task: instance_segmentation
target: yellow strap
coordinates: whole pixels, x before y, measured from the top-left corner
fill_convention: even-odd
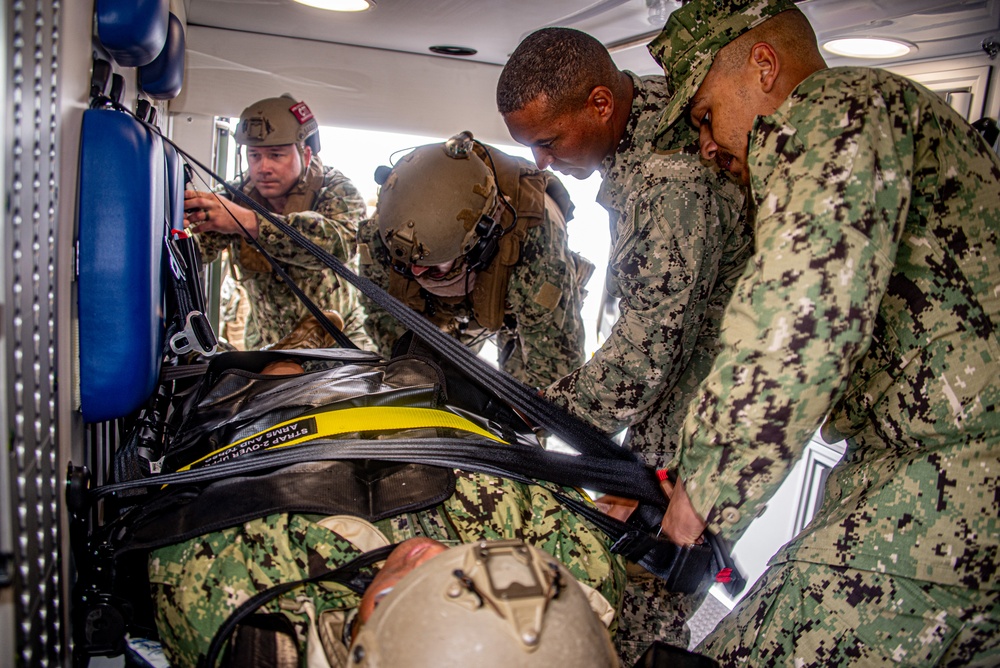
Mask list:
[[[503,440],[472,422],[453,413],[442,410],[410,407],[356,407],[303,416],[274,425],[263,431],[225,446],[177,470],[184,471],[209,458],[269,433],[310,418],[316,420],[316,432],[288,440],[266,448],[268,450],[296,445],[312,440],[345,433],[422,428],[447,428],[473,433],[504,444]]]

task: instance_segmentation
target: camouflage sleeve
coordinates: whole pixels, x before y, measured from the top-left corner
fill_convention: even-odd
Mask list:
[[[530,229],[522,247],[520,262],[512,274],[507,298],[510,312],[516,320],[515,348],[504,369],[532,387],[543,387],[581,366],[584,362],[585,332],[581,314],[583,290],[578,273],[577,261],[568,247],[565,218],[547,195],[546,218],[543,224]]]
[[[387,291],[389,287],[389,268],[382,260],[384,248],[378,229],[377,217],[360,222],[357,239],[359,260],[359,273]],[[389,356],[393,346],[406,329],[397,319],[379,306],[363,293],[359,293],[360,302],[365,312],[364,329],[376,346],[376,350],[385,357]]]
[[[241,604],[260,592],[280,584],[299,580],[321,571],[338,567],[358,556],[361,552],[350,541],[301,515],[276,514],[150,552],[148,572],[156,622],[164,649],[172,666],[196,666],[207,650],[216,631]],[[349,609],[358,606],[359,596],[338,582],[301,587],[297,593],[331,609]],[[271,614],[284,614],[301,635],[308,629],[309,618],[303,613],[291,610],[279,599],[265,605],[261,610]]]
[[[641,420],[682,374],[691,357],[717,273],[727,234],[740,210],[741,197],[733,184],[708,181],[698,159],[692,155],[687,169],[695,178],[669,178],[634,195],[619,226],[619,235],[609,261],[609,274],[616,278],[621,313],[607,341],[583,367],[546,388],[545,395],[610,434]]]
[[[837,91],[818,101],[810,100],[760,120],[751,139],[752,190],[759,195],[755,229],[757,249],[737,287],[723,320],[722,349],[690,408],[681,434],[680,469],[695,508],[715,530],[737,538],[780,484],[828,412],[843,393],[850,372],[869,346],[878,308],[888,282],[908,205],[913,162],[911,122],[904,113],[888,114],[884,100],[870,94]]]
[[[203,264],[207,264],[213,262],[223,250],[227,248],[233,237],[230,235],[225,235],[215,232],[203,232],[192,235],[198,247]]]
[[[358,223],[366,217],[366,208],[363,198],[353,184],[339,171],[330,169],[324,176],[323,186],[318,194],[313,210],[293,213],[283,217],[284,221],[331,254],[343,261],[349,261],[355,254],[355,240]],[[259,234],[258,241],[275,259],[289,266],[320,270],[327,269],[322,262],[283,234],[270,222],[258,215]]]

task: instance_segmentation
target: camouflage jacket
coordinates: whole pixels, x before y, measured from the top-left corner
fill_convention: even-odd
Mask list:
[[[532,387],[543,387],[584,363],[585,333],[581,312],[585,292],[583,288],[593,269],[592,263],[568,249],[566,223],[556,204],[546,195],[545,215],[541,224],[528,228],[520,252],[520,258],[510,276],[507,289],[505,325],[497,334],[496,344],[501,355],[502,369]],[[434,320],[445,332],[477,350],[492,332],[479,325],[466,302],[450,304],[426,292],[429,307],[434,310]],[[377,217],[361,223],[358,239],[360,254],[360,273],[385,289],[389,289],[389,267],[385,247],[379,234]],[[407,330],[392,316],[362,295],[362,303],[366,310],[365,329],[383,355],[388,357],[394,343]]]
[[[609,433],[630,427],[629,446],[651,464],[662,467],[673,456],[680,427],[689,401],[717,351],[718,325],[734,284],[751,253],[751,234],[742,212],[743,192],[719,171],[702,163],[695,150],[680,150],[696,140],[690,129],[680,132],[671,151],[654,151],[653,138],[667,94],[663,76],[632,77],[635,86],[631,116],[616,153],[601,165],[604,178],[597,200],[610,212],[612,245],[606,281],[612,296],[619,297],[621,314],[608,339],[587,364],[546,389],[544,395]]]
[[[617,610],[625,580],[623,560],[611,554],[606,536],[559,503],[545,487],[517,483],[486,475],[457,472],[456,492],[441,505],[375,522],[375,527],[388,542],[364,545],[358,538],[363,520],[346,526],[352,530],[343,534],[328,527],[328,522],[310,516],[278,514],[152,552],[148,563],[160,636],[171,665],[194,666],[215,632],[236,607],[260,591],[279,583],[297,580],[342,565],[365,550],[423,535],[452,546],[481,539],[519,538],[555,556],[581,582],[594,588]],[[262,611],[283,614],[294,624],[302,646],[309,633],[311,616],[318,627],[322,643],[334,666],[345,665],[347,648],[343,640],[344,625],[361,598],[343,585],[327,583],[303,586],[266,606]],[[559,490],[578,499],[575,490]]]
[[[272,271],[262,256],[243,244],[240,236],[207,232],[197,235],[204,262],[211,262],[227,246],[250,300],[251,308],[246,327],[245,342],[247,349],[255,349],[274,343],[292,330],[309,311]],[[313,193],[303,192],[307,200],[312,193],[314,203],[306,210],[279,212],[287,223],[342,261],[349,262],[354,258],[357,224],[366,217],[366,208],[360,193],[343,174],[331,167],[324,167],[315,156],[311,161],[310,172],[321,184]],[[360,307],[353,289],[340,283],[332,272],[309,252],[293,243],[270,222],[258,215],[259,235],[257,241],[279,262],[290,277],[321,309],[339,311],[345,320],[345,333],[361,347],[365,347]],[[253,196],[255,188],[243,179],[229,183],[234,187],[242,187],[244,193]],[[253,259],[244,258],[243,254],[253,254]]]
[[[723,349],[685,420],[679,464],[694,506],[714,529],[735,538],[757,514],[829,412],[822,433],[827,440],[847,439],[848,451],[830,475],[821,509],[808,527],[776,557],[845,566],[947,584],[996,589],[1000,538],[997,479],[1000,469],[1000,345],[997,335],[1000,313],[1000,160],[973,129],[936,95],[897,75],[865,67],[822,70],[806,79],[771,116],[757,118],[750,139],[749,161],[757,250],[723,321]]]

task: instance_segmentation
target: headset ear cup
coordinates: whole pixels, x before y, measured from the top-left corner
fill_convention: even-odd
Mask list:
[[[504,228],[488,216],[484,215],[477,224],[476,232],[479,238],[475,245],[465,255],[467,265],[471,271],[480,271],[486,268],[497,254],[499,249],[499,240],[504,232]]]

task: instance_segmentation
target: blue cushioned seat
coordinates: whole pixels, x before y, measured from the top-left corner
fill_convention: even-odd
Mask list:
[[[107,109],[90,109],[84,113],[81,146],[78,215],[78,259],[79,373],[81,408],[85,422],[98,422],[126,416],[140,408],[155,389],[160,367],[164,335],[162,262],[167,204],[166,166],[162,138],[125,113]]]

